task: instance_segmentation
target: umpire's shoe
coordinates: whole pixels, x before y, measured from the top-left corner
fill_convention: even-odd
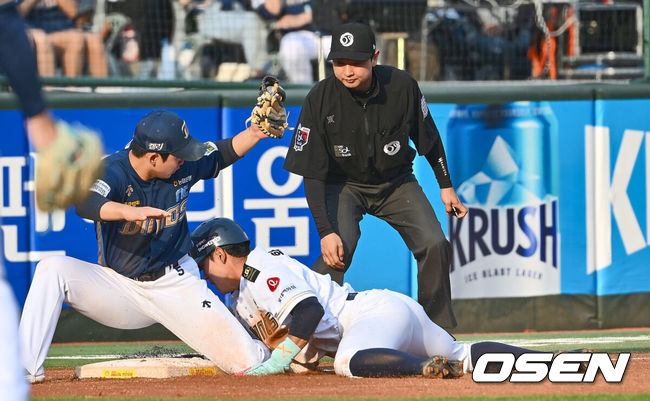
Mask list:
[[[433,378],[441,378],[445,379],[450,378],[457,378],[463,376],[463,362],[456,360],[448,360],[448,358],[441,356],[434,356],[425,362],[423,366],[423,376]]]

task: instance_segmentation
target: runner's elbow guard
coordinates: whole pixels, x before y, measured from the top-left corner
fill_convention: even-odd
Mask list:
[[[300,301],[293,309],[290,313],[292,319],[289,334],[301,339],[308,340],[314,332],[324,314],[324,309],[318,300],[317,297],[313,296]]]

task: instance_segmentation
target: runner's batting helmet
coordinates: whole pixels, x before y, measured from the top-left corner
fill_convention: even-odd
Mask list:
[[[214,218],[204,222],[200,225],[192,232],[191,236],[194,246],[190,251],[190,256],[194,258],[198,265],[217,247],[242,243],[250,241],[247,235],[238,223],[228,218]]]

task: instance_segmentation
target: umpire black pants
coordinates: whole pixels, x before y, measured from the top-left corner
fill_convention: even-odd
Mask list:
[[[379,185],[369,185],[345,183],[326,184],[326,197],[328,216],[333,227],[343,241],[345,267],[341,270],[332,268],[326,264],[321,255],[311,268],[315,271],[324,274],[329,274],[339,285],[343,282],[345,270],[350,266],[357,244],[361,234],[359,224],[365,214],[370,214],[384,220],[397,230],[418,262],[418,301],[432,321],[446,329],[454,328],[457,324],[452,308],[449,272],[451,246],[445,237],[439,222],[431,205],[415,177],[411,174],[398,181]]]

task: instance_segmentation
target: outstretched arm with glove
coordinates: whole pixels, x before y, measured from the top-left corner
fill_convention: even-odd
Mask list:
[[[54,209],[63,209],[83,199],[88,193],[88,189],[101,174],[101,161],[103,154],[103,148],[98,134],[87,128],[79,126],[71,127],[61,120],[56,126],[46,107],[37,73],[36,60],[29,40],[25,33],[26,27],[16,8],[5,1],[0,9],[0,68],[8,78],[9,83],[17,96],[26,119],[27,130],[30,141],[38,153],[38,163],[35,176],[37,206],[44,211],[50,211]]]
[[[73,204],[77,204],[87,197],[89,188],[102,173],[103,167],[102,160],[104,149],[97,133],[81,125],[72,126],[63,121],[58,121],[56,125],[56,139],[48,145],[40,150],[37,162],[36,175],[36,198],[38,207],[42,210],[49,211],[56,209],[63,209]]]
[[[283,136],[284,130],[288,125],[286,121],[287,115],[282,103],[286,97],[285,92],[279,84],[279,81],[273,77],[268,76],[263,79],[260,87],[259,94],[256,105],[246,123],[253,122],[250,126],[232,138],[232,143],[233,149],[238,157],[241,158],[257,144],[262,139],[267,137],[280,138]]]
[[[246,122],[251,121],[252,124],[257,126],[265,135],[276,138],[282,138],[284,131],[288,126],[287,121],[287,115],[283,103],[286,98],[286,94],[283,88],[281,87],[277,78],[270,76],[263,77],[263,79],[260,87],[256,105]]]
[[[305,346],[316,329],[324,313],[324,309],[316,297],[310,297],[303,300],[296,305],[290,313],[292,317],[292,323],[286,338],[279,343],[272,352],[271,357],[263,363],[245,372],[246,375],[256,376],[283,373],[288,369],[291,362],[301,350]]]

